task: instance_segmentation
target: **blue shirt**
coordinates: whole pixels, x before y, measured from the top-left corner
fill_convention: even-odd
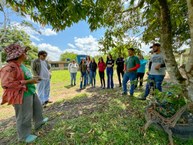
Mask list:
[[[141,73],[145,73],[145,67],[147,63],[147,60],[143,59],[140,59],[140,66],[137,70],[137,72]]]

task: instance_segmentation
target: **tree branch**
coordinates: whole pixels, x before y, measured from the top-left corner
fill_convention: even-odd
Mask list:
[[[143,3],[144,5],[145,0],[141,0],[138,4],[138,5],[132,8],[129,8],[121,12],[123,13],[133,11],[135,11],[137,8],[142,7]]]
[[[2,42],[2,41],[5,36],[7,31],[7,26],[6,28],[7,22],[7,18],[6,13],[4,9],[4,7],[2,3],[0,3],[1,11],[2,11],[4,16],[3,27],[3,31],[4,31],[2,36],[0,38],[0,42]]]

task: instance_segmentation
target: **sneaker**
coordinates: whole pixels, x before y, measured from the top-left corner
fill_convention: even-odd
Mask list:
[[[45,101],[42,105],[42,108],[46,108],[47,106],[46,107],[47,103]]]
[[[25,140],[26,143],[30,143],[36,140],[37,136],[35,135],[28,135]]]
[[[52,103],[54,102],[52,101],[49,100],[45,101],[45,104]]]
[[[127,95],[127,93],[126,92],[122,92],[122,95]]]
[[[142,98],[138,98],[138,100],[146,100],[146,98],[144,97],[140,97]]]

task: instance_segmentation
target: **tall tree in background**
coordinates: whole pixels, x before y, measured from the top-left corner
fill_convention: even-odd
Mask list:
[[[6,31],[7,31],[6,34],[1,41],[0,46],[1,47],[3,48],[13,43],[21,43],[19,44],[26,46],[28,46],[32,49],[29,51],[28,60],[26,62],[27,65],[30,65],[32,60],[36,58],[37,58],[38,48],[32,45],[32,43],[30,39],[30,36],[25,32],[21,30],[19,30],[13,27],[8,27]],[[6,56],[4,52],[2,54],[2,61],[5,62],[6,58]],[[4,33],[4,29],[0,29],[0,38]]]
[[[76,54],[72,52],[66,52],[60,55],[60,60],[63,61],[67,61],[67,59],[70,59],[71,62],[73,59],[76,60],[77,54]]]
[[[0,22],[0,27],[3,28],[4,32],[1,36],[0,39],[0,43],[1,41],[5,35],[6,33],[8,22],[8,17],[6,12],[5,9],[6,6],[5,1],[1,0],[3,1],[0,1],[0,13],[1,11],[3,15],[3,19],[4,18],[2,22]]]

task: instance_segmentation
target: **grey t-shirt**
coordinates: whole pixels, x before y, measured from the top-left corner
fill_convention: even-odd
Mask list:
[[[152,75],[165,75],[165,73],[166,67],[160,67],[160,69],[158,70],[155,69],[156,66],[160,64],[164,64],[164,59],[162,54],[160,53],[158,54],[153,54],[150,60],[152,63],[151,68],[149,74]]]

